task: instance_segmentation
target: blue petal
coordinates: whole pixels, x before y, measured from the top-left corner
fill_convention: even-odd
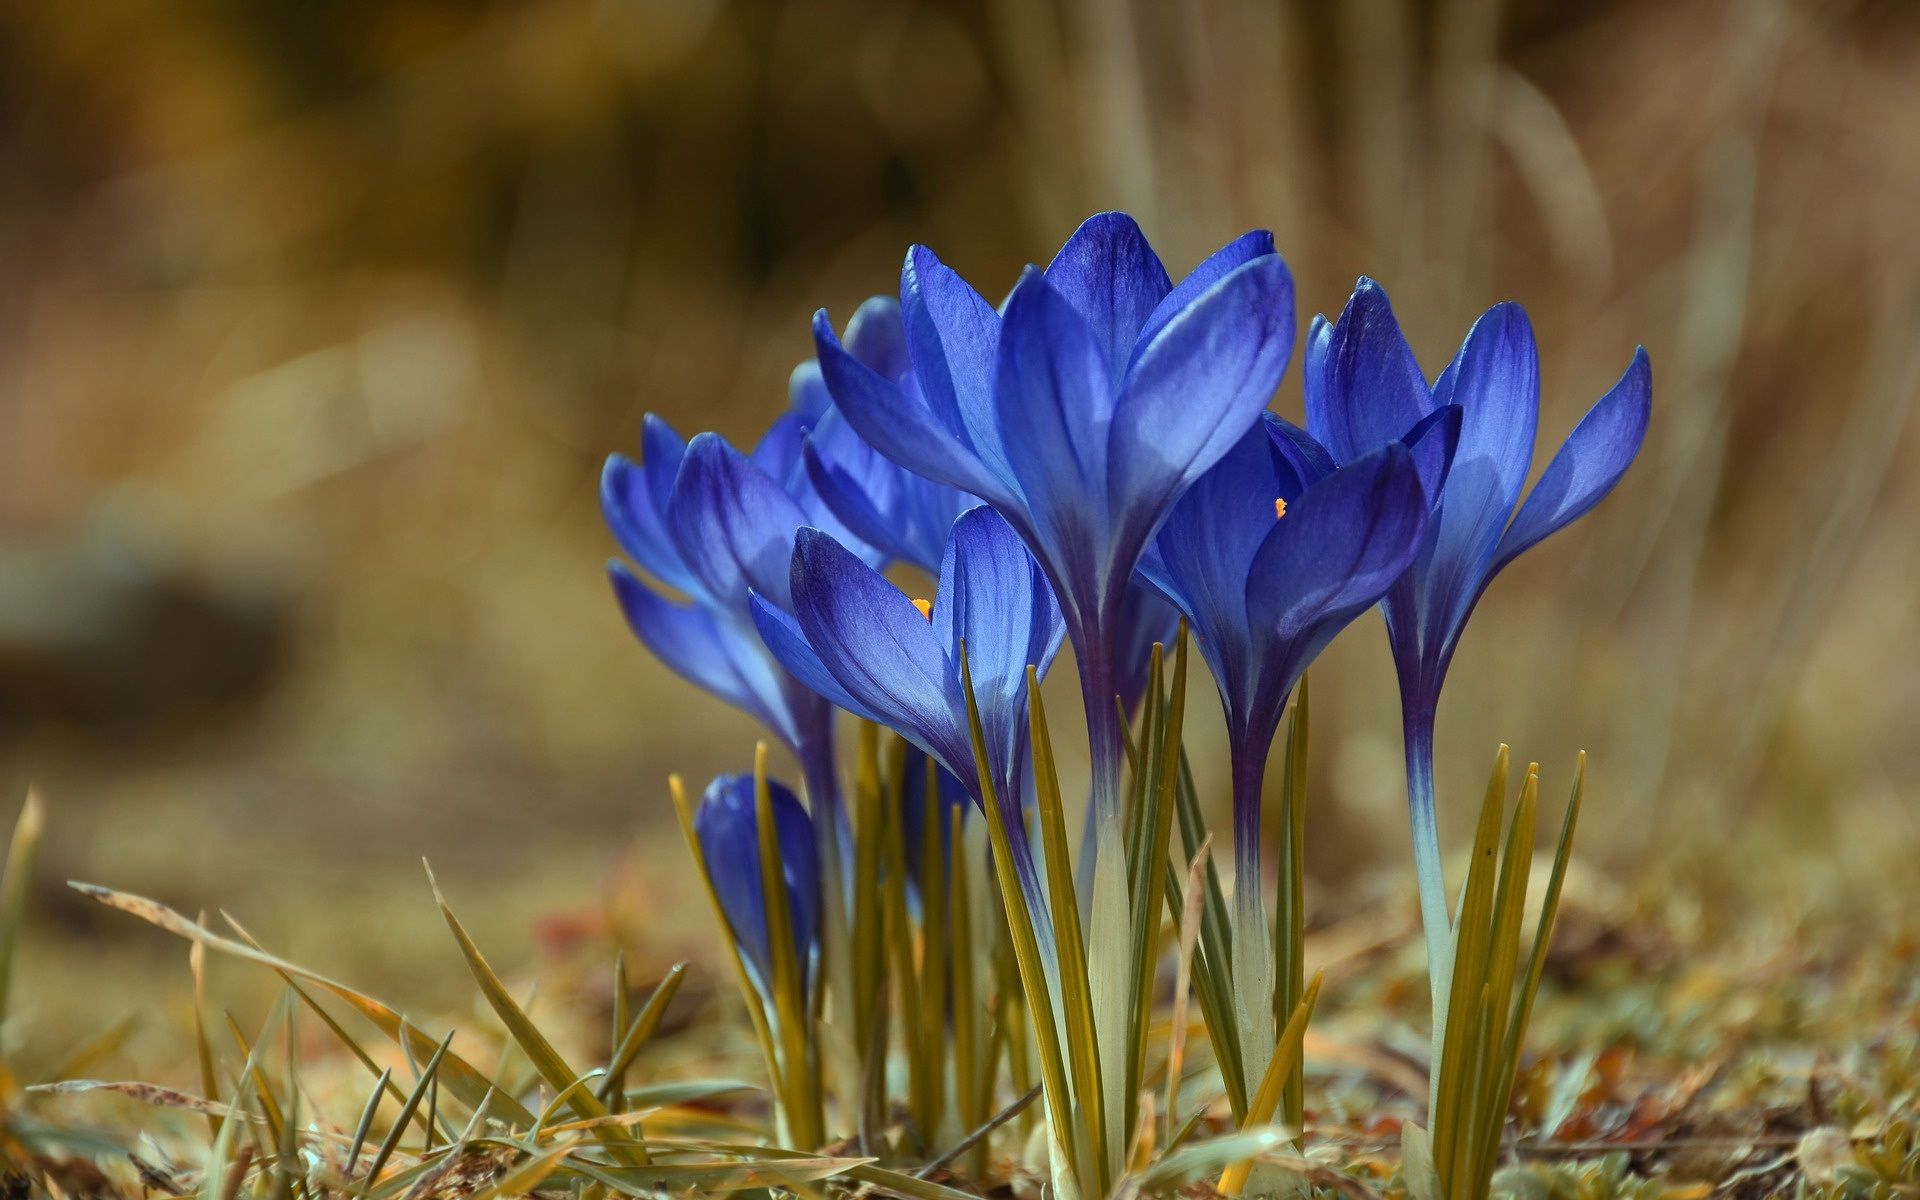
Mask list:
[[[677,674],[759,720],[791,746],[798,736],[776,673],[763,652],[732,627],[721,623],[706,609],[672,604],[641,582],[617,560],[608,565],[610,581],[631,630],[655,656]]]
[[[755,779],[745,774],[716,777],[695,810],[693,825],[719,901],[734,938],[764,995],[770,993],[773,970],[761,862]],[[820,893],[817,850],[810,818],[793,793],[783,785],[768,779],[772,816],[788,897],[794,944],[805,977],[817,939]]]
[[[899,465],[929,478],[979,494],[1006,498],[1010,494],[966,441],[964,431],[953,427],[930,407],[859,361],[840,345],[823,311],[815,316],[814,331],[818,361],[837,409],[866,443]]]
[[[1306,431],[1269,412],[1263,418],[1276,457],[1290,476],[1298,480],[1303,487],[1332,473],[1336,465],[1326,449]]]
[[[1144,324],[1137,338],[1130,364],[1140,351],[1172,320],[1228,275],[1255,259],[1276,254],[1271,232],[1255,229],[1220,249],[1196,267],[1161,300]],[[1124,377],[1124,372],[1117,372],[1116,378]]]
[[[995,400],[1012,471],[1030,515],[1050,553],[1085,568],[1095,563],[1104,522],[1100,504],[1106,493],[1107,431],[1113,415],[1114,393],[1104,354],[1087,323],[1040,274],[1029,269],[1009,297],[1000,341]]]
[[[1462,410],[1462,426],[1455,455],[1436,513],[1436,530],[1419,566],[1430,644],[1438,645],[1455,635],[1491,572],[1494,551],[1514,511],[1530,467],[1539,405],[1537,353],[1530,324],[1519,306],[1502,303],[1477,320],[1451,367],[1442,377],[1433,397],[1438,405],[1457,403]]]
[[[809,434],[803,452],[809,478],[824,503],[856,537],[886,552],[889,558],[900,558],[905,535],[885,514],[897,505],[900,468],[871,448],[836,411]]]
[[[884,378],[897,381],[906,377],[912,367],[901,310],[897,299],[887,296],[874,296],[863,302],[849,319],[843,338],[843,344],[854,357]]]
[[[832,408],[832,399],[817,361],[810,360],[796,365],[789,377],[789,406],[810,427],[818,423]]]
[[[1462,411],[1457,404],[1449,404],[1435,409],[1405,434],[1401,441],[1412,452],[1425,494],[1433,504],[1442,496],[1445,483],[1456,455],[1462,421]]]
[[[832,704],[866,720],[885,724],[884,718],[870,711],[834,678],[806,638],[796,618],[756,593],[750,597],[753,620],[763,642],[776,661],[799,682]]]
[[[655,508],[648,471],[620,454],[610,455],[602,472],[600,494],[603,517],[622,549],[659,582],[690,595],[703,595],[700,585],[688,569],[671,536],[663,508]]]
[[[994,416],[993,386],[1001,317],[978,293],[923,245],[909,249],[902,271],[900,304],[915,375],[929,408],[955,439],[965,444],[993,475],[1006,476],[1006,461]]]
[[[956,741],[955,704],[947,658],[928,621],[900,590],[829,536],[804,528],[796,539],[792,562],[793,610],[803,634],[825,668],[864,712],[875,715],[956,769],[964,759],[964,739]]]
[[[1281,699],[1310,659],[1345,624],[1375,604],[1412,563],[1422,543],[1428,508],[1411,455],[1396,441],[1358,459],[1307,490],[1277,523],[1256,557],[1247,579],[1247,602],[1253,627],[1280,643],[1290,643],[1288,668],[1281,672]]]
[[[1266,429],[1257,424],[1179,499],[1154,540],[1154,553],[1142,562],[1142,571],[1186,613],[1224,694],[1243,700],[1254,664],[1246,598],[1248,571],[1276,524],[1275,499],[1285,498]]]
[[[1293,285],[1285,264],[1276,256],[1261,256],[1225,276],[1168,323],[1141,352],[1123,386],[1109,436],[1108,500],[1130,537],[1149,537],[1170,502],[1247,432],[1268,403],[1286,368],[1293,337]]]
[[[750,462],[768,477],[785,488],[800,465],[800,449],[808,427],[804,417],[796,411],[787,411],[778,416],[747,457]]]
[[[1009,777],[1025,721],[1024,696],[1027,666],[1032,665],[1044,674],[1063,635],[1059,611],[1038,564],[1014,530],[992,509],[981,505],[956,520],[949,540],[931,613],[932,633],[956,664],[963,641],[985,735],[996,753],[995,770],[1002,779]]]
[[[963,491],[912,474],[872,448],[837,411],[828,415],[809,435],[805,451],[808,474],[815,490],[852,535],[884,552],[885,557],[909,562],[931,573],[937,572],[953,519],[979,501]]]
[[[777,604],[790,608],[788,576],[794,532],[808,521],[807,515],[785,489],[715,434],[704,433],[691,441],[670,501],[668,513],[675,542],[691,570],[717,602],[744,621],[748,613],[748,590],[759,591]]]
[[[1306,427],[1339,463],[1349,462],[1379,446],[1398,440],[1435,406],[1431,392],[1393,313],[1385,292],[1372,280],[1362,277],[1337,322],[1329,329],[1318,321],[1310,331],[1305,386]]]
[[[1645,435],[1651,414],[1651,371],[1645,348],[1639,348],[1620,379],[1583,417],[1544,471],[1499,543],[1494,568],[1495,573],[1517,556],[1592,509],[1612,489],[1637,454]]]
[[[1110,378],[1119,379],[1124,373],[1146,322],[1173,287],[1166,270],[1134,220],[1127,214],[1109,211],[1086,219],[1066,242],[1044,272],[1048,284],[1079,313],[1105,354]]]

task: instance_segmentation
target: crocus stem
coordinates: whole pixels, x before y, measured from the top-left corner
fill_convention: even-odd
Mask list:
[[[1079,894],[1084,898],[1088,936],[1087,959],[1104,1097],[1083,1099],[1083,1103],[1103,1103],[1106,1118],[1108,1167],[1115,1175],[1132,1132],[1124,1127],[1124,1087],[1128,1025],[1128,997],[1135,994],[1132,957],[1131,905],[1119,784],[1125,737],[1116,703],[1113,620],[1120,610],[1116,601],[1092,619],[1070,628],[1079,668],[1091,759],[1091,791],[1087,832],[1076,874]]]
[[[1404,704],[1403,713],[1409,810],[1422,922],[1427,949],[1435,1050],[1434,1070],[1438,1068],[1438,1049],[1444,1036],[1451,976],[1452,937],[1436,822],[1433,769],[1434,715],[1431,706]]]
[[[1244,1079],[1260,1079],[1264,1074],[1275,1047],[1272,992],[1274,981],[1273,950],[1263,897],[1260,836],[1262,792],[1270,740],[1238,729],[1230,737],[1235,845],[1235,871],[1232,946],[1238,1028]]]
[[[833,1024],[848,1046],[852,1046],[855,1005],[853,958],[847,906],[850,882],[843,864],[849,860],[846,825],[833,753],[833,710],[821,704],[822,718],[811,723],[798,748],[814,828],[821,871],[821,927],[823,963]],[[843,1119],[859,1111],[862,1072],[855,1055],[838,1053],[827,1056],[833,1061],[834,1087]]]

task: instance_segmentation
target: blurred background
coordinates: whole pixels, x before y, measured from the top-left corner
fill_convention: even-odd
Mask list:
[[[1580,855],[1589,905],[1669,904],[1705,935],[1819,930],[1835,938],[1917,919],[1904,890],[1920,840],[1920,471],[1912,414],[1920,374],[1920,7],[1894,0],[1224,0],[1174,5],[1125,0],[536,0],[479,4],[446,0],[97,0],[0,8],[0,821],[35,782],[48,800],[49,860],[18,990],[44,1028],[93,1024],[187,991],[183,946],[58,886],[77,875],[195,910],[227,907],[284,954],[424,1006],[469,992],[417,865],[427,855],[468,922],[503,963],[618,941],[663,956],[712,948],[662,783],[747,766],[751,724],[668,674],[629,638],[607,589],[595,484],[606,453],[634,449],[643,412],[750,442],[780,408],[813,311],[894,289],[904,247],[925,241],[992,297],[1097,209],[1136,213],[1176,275],[1245,228],[1270,226],[1297,276],[1302,313],[1336,312],[1361,272],[1384,282],[1424,364],[1437,371],[1479,311],[1508,297],[1528,306],[1543,346],[1542,464],[1642,341],[1655,363],[1656,418],[1644,453],[1614,498],[1493,586],[1458,658],[1441,721],[1440,799],[1456,836],[1497,741],[1543,763],[1548,794],[1563,795],[1577,748],[1594,756]],[[1413,929],[1395,697],[1378,618],[1364,618],[1314,670],[1315,919],[1378,911]],[[1219,729],[1206,680],[1194,692],[1203,775]],[[1298,417],[1297,369],[1275,404]]]

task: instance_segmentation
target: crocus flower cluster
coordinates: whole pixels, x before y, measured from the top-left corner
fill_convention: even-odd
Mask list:
[[[978,805],[992,796],[1015,831],[1031,786],[1026,690],[1066,640],[1073,644],[1088,724],[1094,847],[1118,846],[1123,722],[1141,698],[1150,648],[1185,617],[1214,676],[1229,728],[1239,924],[1249,947],[1266,939],[1259,895],[1261,780],[1283,709],[1307,665],[1356,617],[1380,604],[1399,677],[1423,914],[1436,973],[1443,969],[1447,922],[1433,818],[1432,743],[1439,693],[1466,622],[1492,578],[1517,556],[1594,507],[1635,457],[1650,415],[1650,375],[1643,351],[1573,431],[1523,502],[1540,400],[1535,345],[1524,312],[1508,303],[1487,312],[1434,383],[1420,371],[1380,287],[1363,278],[1336,322],[1315,317],[1306,339],[1304,429],[1266,412],[1294,349],[1294,284],[1268,233],[1251,232],[1221,248],[1176,284],[1131,218],[1112,212],[1085,221],[1043,270],[1029,267],[997,306],[922,246],[908,251],[897,296],[868,300],[837,334],[824,311],[813,322],[815,358],[793,371],[788,409],[749,454],[708,433],[687,442],[649,415],[638,464],[615,455],[602,478],[604,517],[633,563],[610,566],[615,592],[636,635],[673,670],[759,719],[799,759],[807,803],[776,790],[777,829],[794,895],[795,936],[807,955],[846,897],[833,733],[836,710],[894,729]],[[750,781],[717,780],[700,810],[700,834],[735,940],[762,977],[766,945]],[[1032,852],[1017,838],[1011,849],[1034,912],[1045,910]],[[931,595],[915,599],[884,573],[896,564],[933,576]],[[1260,988],[1269,958],[1239,962],[1240,986]],[[966,679],[985,743],[976,756]]]

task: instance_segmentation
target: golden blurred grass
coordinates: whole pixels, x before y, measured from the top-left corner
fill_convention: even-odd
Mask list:
[[[0,583],[0,724],[8,796],[37,779],[49,798],[49,875],[80,874],[193,907],[227,905],[302,961],[427,990],[448,973],[415,866],[420,854],[485,898],[468,915],[489,944],[521,947],[538,916],[593,905],[616,847],[640,835],[634,870],[667,896],[686,884],[660,781],[743,764],[751,726],[674,679],[630,642],[606,593],[594,485],[602,456],[632,444],[642,411],[749,440],[779,406],[811,312],[891,289],[903,246],[923,240],[990,291],[1101,207],[1135,211],[1176,271],[1247,226],[1270,225],[1298,277],[1303,315],[1337,308],[1360,271],[1384,280],[1423,360],[1436,368],[1476,313],[1503,297],[1526,303],[1542,341],[1548,449],[1644,340],[1656,366],[1656,421],[1646,451],[1616,498],[1493,588],[1456,667],[1440,737],[1442,807],[1502,739],[1560,787],[1578,746],[1595,756],[1579,858],[1598,872],[1695,891],[1738,916],[1739,896],[1802,888],[1836,911],[1901,914],[1887,886],[1920,838],[1913,659],[1920,591],[1913,401],[1920,384],[1920,21],[1907,5],[1773,0],[1259,3],[546,0],[538,5],[102,3],[0,13]],[[1394,701],[1379,632],[1364,621],[1317,670],[1315,866],[1330,904],[1405,860]],[[127,972],[179,971],[171,951],[47,893],[23,978],[25,1003],[77,1028],[122,1013]],[[1194,704],[1203,754],[1212,705]]]

